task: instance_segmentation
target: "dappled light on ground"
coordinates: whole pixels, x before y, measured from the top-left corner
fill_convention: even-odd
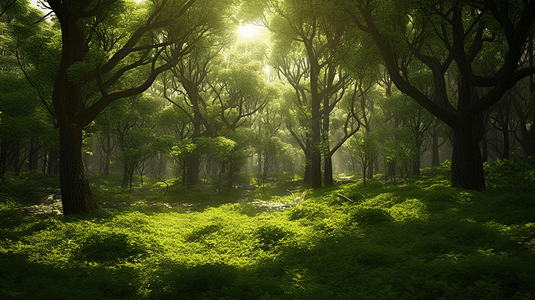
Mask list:
[[[5,205],[1,209],[1,269],[0,297],[43,299],[46,294],[60,298],[74,294],[87,298],[132,299],[212,299],[217,298],[246,299],[440,299],[474,299],[487,298],[528,299],[534,295],[535,253],[535,204],[529,194],[502,194],[495,192],[469,192],[437,184],[424,173],[419,181],[411,184],[385,187],[381,182],[353,183],[308,191],[305,198],[297,202],[287,190],[288,183],[283,182],[216,195],[230,203],[204,208],[199,211],[134,205],[126,209],[102,211],[92,216],[78,216],[26,215]],[[268,203],[272,200],[276,203],[287,203],[284,211],[265,210],[254,202]],[[144,193],[140,193],[119,199],[133,201]],[[157,194],[164,201],[175,196]],[[143,197],[156,198],[148,193]]]

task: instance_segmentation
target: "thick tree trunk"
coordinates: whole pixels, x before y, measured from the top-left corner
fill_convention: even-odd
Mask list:
[[[485,189],[485,181],[483,167],[483,163],[479,146],[480,137],[476,132],[476,121],[466,118],[460,122],[459,127],[453,128],[453,134],[452,173],[452,186],[472,190],[481,190]]]
[[[324,122],[323,127],[323,146],[324,172],[324,186],[334,186],[333,173],[333,168],[332,157],[330,149],[330,144],[329,133],[330,129],[329,122],[329,114],[325,114],[323,121]]]
[[[362,163],[362,170],[363,184],[366,185],[367,179],[366,181],[367,175],[366,177],[367,173],[367,170],[366,163],[364,160]]]
[[[322,161],[321,144],[321,139],[319,119],[318,117],[316,121],[313,120],[312,131],[312,144],[310,165],[311,179],[311,188],[321,188],[322,186],[321,159]]]
[[[198,184],[199,180],[199,176],[200,170],[199,171],[201,161],[199,157],[195,156],[189,159],[187,163],[187,184],[190,185],[194,185]]]
[[[412,175],[415,176],[420,176],[420,160],[416,158],[412,165]]]
[[[79,124],[77,118],[85,106],[80,83],[71,81],[68,71],[73,64],[82,61],[88,50],[88,45],[77,23],[78,17],[68,13],[59,1],[49,1],[49,5],[55,4],[56,12],[61,24],[63,45],[62,50],[62,57],[55,81],[52,98],[60,131],[60,181],[62,194],[63,210],[64,214],[90,213],[99,208],[91,192],[82,154],[82,132],[85,124]]]
[[[333,174],[333,169],[332,156],[328,155],[325,155],[324,158],[324,185],[327,186],[332,186],[334,185]]]
[[[61,191],[63,207],[63,211],[64,215],[78,213],[90,213],[99,208],[91,192],[82,155],[82,130],[74,126],[66,127],[60,126],[60,175]]]
[[[374,172],[374,165],[375,159],[368,159],[367,164],[367,178],[371,180],[372,178],[373,180]]]
[[[488,145],[489,145],[486,133],[484,133],[481,142],[481,150],[482,162],[487,162],[488,160]]]
[[[321,121],[321,101],[314,91],[318,92],[317,91],[317,87],[312,87],[313,93],[312,97],[311,132],[311,153],[310,157],[311,187],[314,188],[322,188],[322,152]],[[316,81],[312,80],[311,86],[317,85]]]
[[[309,156],[306,156],[305,162],[305,166],[303,182],[306,185],[312,185],[312,183],[311,176],[312,178],[311,171],[311,162]]]
[[[305,154],[305,168],[303,182],[306,185],[312,185],[312,178],[311,163],[312,159],[311,154],[311,143],[307,133],[306,148],[304,152]]]

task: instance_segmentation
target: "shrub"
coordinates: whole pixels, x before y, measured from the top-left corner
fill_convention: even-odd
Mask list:
[[[288,211],[289,216],[289,220],[295,220],[306,219],[310,221],[315,221],[321,219],[328,218],[332,210],[333,209],[326,204],[322,203],[315,203],[308,201],[293,208]]]
[[[396,261],[395,256],[379,248],[371,246],[373,247],[363,248],[357,255],[356,260],[358,263],[367,267],[377,268],[387,266],[395,263]]]
[[[357,208],[352,211],[350,215],[350,223],[356,223],[359,225],[367,226],[390,222],[394,220],[392,216],[386,211],[382,209],[376,208]]]
[[[290,235],[290,232],[286,231],[283,227],[277,225],[271,224],[266,224],[256,228],[255,233],[256,238],[258,238],[260,244],[260,248],[266,251],[270,249],[275,246],[279,245],[282,241]]]
[[[14,203],[5,201],[8,203],[0,203],[0,228],[5,229],[10,229],[19,226],[24,223],[24,218],[20,212],[20,211],[13,209]]]
[[[332,198],[333,200],[345,202],[346,200],[337,199],[339,198],[338,194],[340,194],[348,198],[354,202],[354,203],[358,203],[362,201],[364,197],[361,192],[362,186],[361,184],[351,184],[343,186],[338,192],[333,193]]]
[[[153,294],[151,298],[156,299],[227,299],[219,297],[229,293],[228,287],[231,287],[236,281],[237,275],[237,268],[223,264],[206,264],[192,267],[178,266],[174,266],[169,274],[163,277],[160,282],[153,284]]]
[[[435,184],[430,186],[423,189],[426,193],[424,199],[429,201],[436,202],[451,202],[455,201],[456,195],[456,190],[452,189],[451,187],[445,186],[441,184]]]
[[[206,225],[196,229],[185,238],[186,242],[197,242],[201,240],[207,236],[218,232],[222,229],[222,226],[218,224],[209,224],[211,225]]]
[[[75,257],[76,259],[84,261],[90,261],[100,263],[110,263],[137,258],[147,254],[147,250],[141,242],[123,233],[105,233],[101,232],[90,235],[82,245]]]
[[[446,186],[451,185],[451,162],[446,159],[440,166],[422,169],[419,178],[421,179],[416,181],[417,184],[425,186],[431,183],[432,184],[440,183]]]
[[[503,193],[529,193],[535,191],[535,158],[526,156],[516,156],[509,160],[497,160],[485,163],[485,172],[488,188]]]
[[[1,198],[8,198],[12,202],[22,203],[23,204],[40,202],[44,197],[35,187],[47,187],[51,186],[55,187],[56,183],[52,185],[48,177],[43,177],[37,176],[41,173],[30,172],[28,173],[22,173],[18,176],[11,174],[6,174],[7,180],[2,185],[0,190],[1,194]]]

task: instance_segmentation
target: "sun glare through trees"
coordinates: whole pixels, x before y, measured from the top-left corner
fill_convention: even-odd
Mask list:
[[[243,39],[249,39],[255,37],[259,32],[258,26],[251,24],[245,24],[239,26],[238,31],[239,37]]]

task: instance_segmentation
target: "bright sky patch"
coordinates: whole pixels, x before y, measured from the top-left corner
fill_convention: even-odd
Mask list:
[[[241,38],[250,38],[255,36],[258,32],[258,28],[254,25],[250,24],[245,24],[247,25],[240,25],[238,29],[238,33]]]

